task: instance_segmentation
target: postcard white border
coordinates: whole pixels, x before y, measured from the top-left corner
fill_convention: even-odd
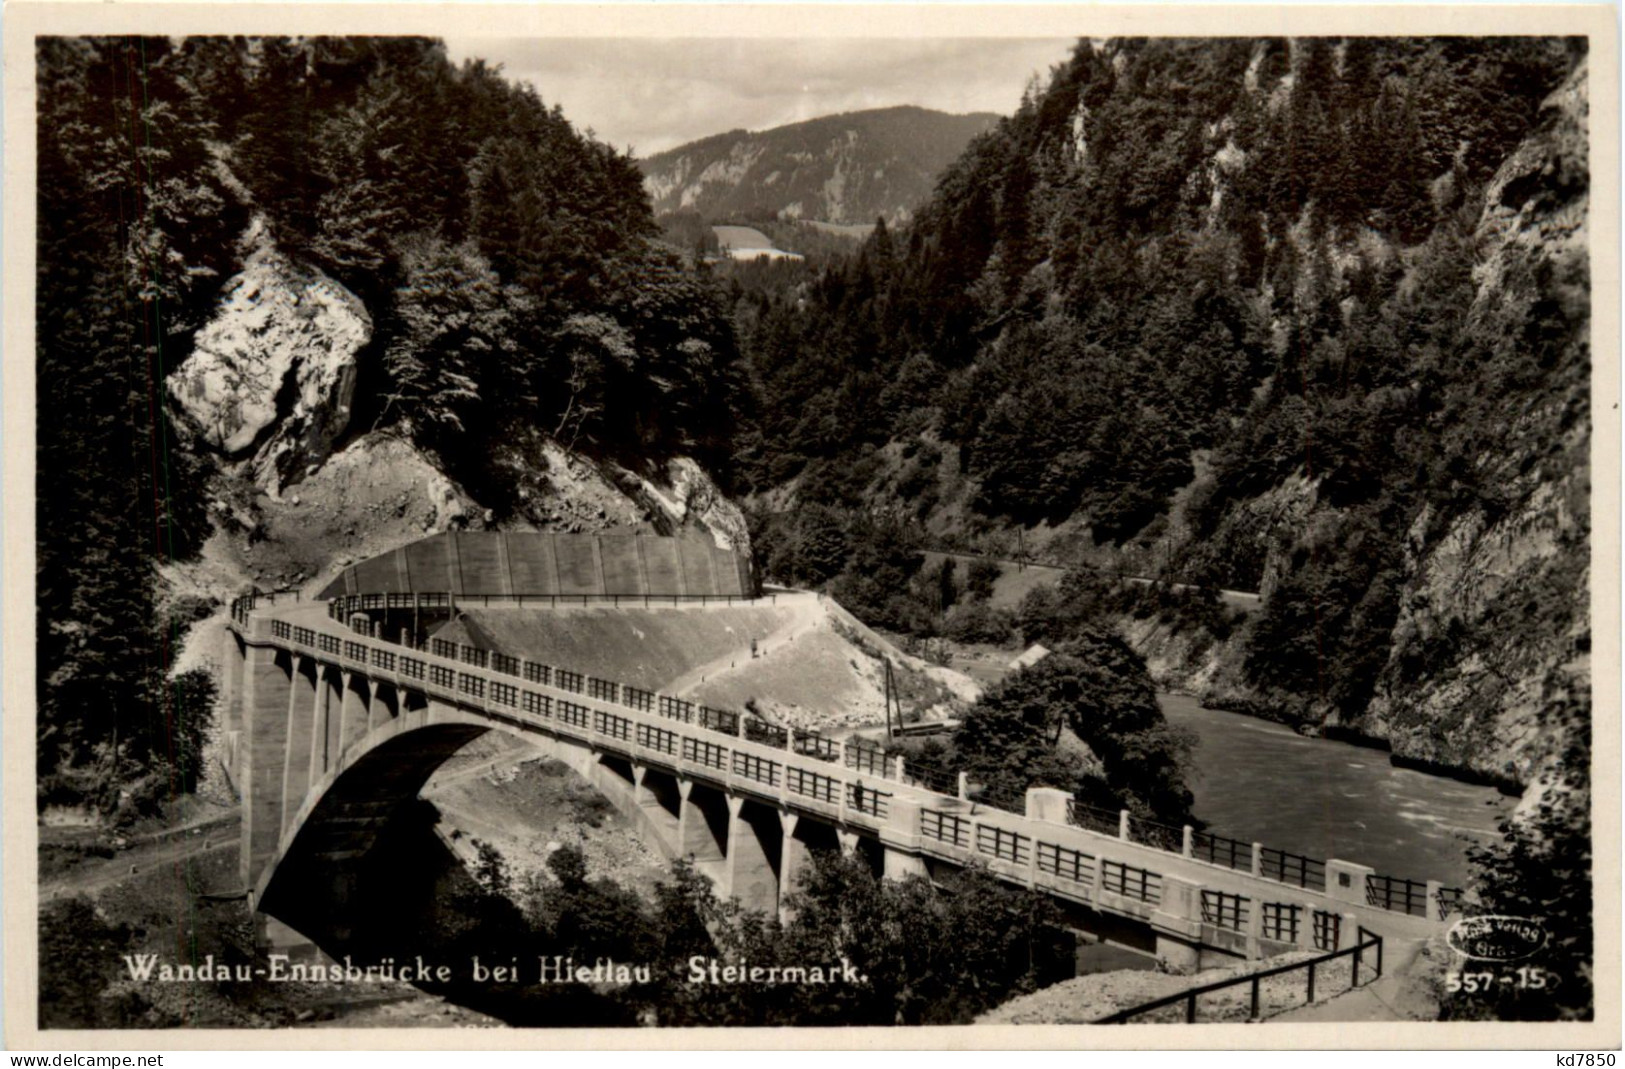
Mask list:
[[[348,1049],[1325,1049],[1347,1048],[1618,1049],[1620,1045],[1619,232],[1619,106],[1617,12],[1604,5],[1458,6],[857,4],[311,4],[123,3],[7,3],[5,14],[4,358],[1,366],[4,520],[0,694],[4,712],[0,786],[4,817],[3,927],[5,1044],[11,1050]],[[37,1027],[37,837],[34,780],[34,293],[34,35],[41,35],[318,33],[501,37],[815,37],[822,38],[1337,35],[1582,35],[1590,38],[1592,342],[1592,621],[1594,862],[1597,1020],[1587,1023],[1426,1023],[1127,1026],[982,1026],[854,1029],[364,1029],[40,1031]]]

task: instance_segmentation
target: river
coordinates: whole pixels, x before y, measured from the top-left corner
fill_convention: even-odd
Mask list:
[[[1194,811],[1215,833],[1316,858],[1338,858],[1372,866],[1378,873],[1418,880],[1437,879],[1449,886],[1463,886],[1469,876],[1468,841],[1491,842],[1498,840],[1497,824],[1515,803],[1494,789],[1390,765],[1386,752],[1330,740],[1304,737],[1281,725],[1238,714],[1203,709],[1193,698],[1165,693],[1159,700],[1171,724],[1192,729],[1199,741],[1194,757]]]

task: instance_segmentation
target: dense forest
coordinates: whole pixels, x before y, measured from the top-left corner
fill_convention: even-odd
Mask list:
[[[1143,731],[1159,764],[1137,769],[1134,787],[1087,775],[1040,741],[1058,723],[1056,694],[1079,694],[1084,664],[1114,662],[1106,631],[1139,629],[1144,618],[1222,652],[1207,667],[1206,701],[1373,740],[1437,769],[1464,770],[1525,794],[1503,842],[1474,854],[1485,910],[1548,918],[1566,990],[1447,1000],[1446,1015],[1534,1019],[1591,1013],[1588,651],[1590,289],[1584,240],[1589,188],[1584,41],[1549,39],[1353,39],[1082,42],[1012,116],[970,145],[905,231],[879,226],[856,257],[813,275],[760,271],[734,285],[735,317],[757,407],[739,448],[739,484],[753,495],[756,549],[771,576],[827,586],[864,618],[896,630],[976,642],[1043,641],[1062,652],[1055,666],[1015,674],[972,711],[946,754],[997,783],[1017,767],[1142,810],[1179,813],[1178,740],[1153,721],[1124,719],[1119,728]],[[1014,610],[991,607],[982,583],[926,551],[951,546],[1008,556],[1022,548],[1071,569],[1057,588],[1033,590]],[[1132,712],[1136,667],[1129,662],[1100,707]],[[1259,610],[1241,617],[1222,608],[1218,588],[1259,592]],[[1117,571],[1150,575],[1146,587],[1114,582]]]
[[[362,300],[372,322],[360,360],[351,428],[387,427],[438,457],[445,469],[498,511],[512,503],[512,484],[490,466],[493,446],[531,428],[635,467],[679,451],[725,473],[735,415],[743,407],[727,305],[719,287],[661,242],[634,162],[575,131],[559,110],[479,62],[454,67],[438,42],[411,38],[201,38],[42,39],[39,47],[38,444],[40,779],[42,797],[107,802],[132,769],[142,770],[139,794],[183,791],[191,781],[213,693],[206,675],[170,680],[166,672],[190,615],[157,620],[156,565],[193,554],[209,531],[203,493],[215,460],[165,394],[165,377],[185,358],[252,242],[270,243],[292,262],[337,281]]]
[[[636,162],[576,131],[559,109],[480,62],[454,66],[439,43],[420,38],[41,38],[38,53],[38,767],[40,800],[135,810],[194,786],[215,692],[206,672],[170,672],[185,629],[215,607],[162,596],[159,566],[195,555],[213,525],[204,488],[223,461],[165,389],[247,257],[263,247],[354,294],[369,316],[349,433],[379,430],[413,443],[503,522],[518,510],[513,476],[492,459],[517,440],[543,439],[638,470],[663,457],[689,455],[750,504],[753,548],[766,578],[828,589],[869,624],[971,642],[1044,641],[1056,654],[989,691],[949,744],[916,760],[971,772],[997,794],[1045,781],[1173,822],[1192,818],[1181,765],[1187,743],[1162,720],[1144,662],[1117,632],[1123,620],[1154,614],[1234,649],[1236,681],[1271,715],[1410,736],[1431,760],[1534,786],[1534,819],[1480,858],[1486,902],[1571,922],[1560,947],[1578,980],[1559,995],[1566,1010],[1586,1006],[1589,953],[1588,686],[1572,663],[1586,652],[1589,279],[1534,245],[1508,253],[1507,221],[1583,219],[1590,173],[1547,101],[1585,65],[1584,42],[1505,38],[1087,41],[949,167],[907,227],[879,224],[851,256],[830,236],[807,263],[707,268],[704,222],[655,218]],[[928,945],[887,947],[906,967],[844,1021],[959,1019],[1034,981],[1050,951],[1048,921],[1026,913],[1019,929],[979,931],[976,951],[999,963],[989,987],[960,991]],[[887,921],[955,932],[986,917],[836,868],[821,870],[796,928],[706,917],[750,954],[787,955],[852,920],[821,909],[857,888]],[[1008,552],[1013,533],[1071,571],[1012,610],[992,608],[988,572],[925,561],[942,544]],[[1487,573],[1471,548],[1500,526],[1534,533],[1551,552],[1507,557],[1513,581],[1461,609],[1425,585],[1429,553],[1454,554],[1474,583]],[[759,1003],[728,1011],[761,1023],[815,1020],[814,1007]],[[1244,624],[1218,607],[1214,587],[1260,592],[1260,608]],[[628,908],[629,954],[665,928]],[[1537,705],[1511,755],[1499,714]],[[1094,766],[1055,748],[1064,728],[1089,746]],[[560,892],[609,909],[573,869]],[[1395,698],[1467,678],[1435,705]],[[1115,565],[1153,574],[1135,590],[1105,577]],[[561,941],[557,911],[524,920]],[[1501,1007],[1500,1013],[1550,1015],[1549,1004]]]
[[[865,224],[880,216],[895,224],[908,218],[913,208],[928,197],[934,178],[956,158],[971,138],[991,127],[999,117],[986,113],[954,115],[917,107],[892,107],[825,116],[756,132],[739,130],[713,135],[640,160],[657,215],[692,210],[716,222],[765,217],[816,220],[832,223]]]
[[[919,547],[947,542],[1012,549],[1015,526],[1048,535],[1046,553],[1076,565],[1115,559],[1203,586],[1267,591],[1263,615],[1246,639],[1246,680],[1319,712],[1358,721],[1387,658],[1401,593],[1403,539],[1421,516],[1437,530],[1469,506],[1502,516],[1516,503],[1487,455],[1507,451],[1497,416],[1506,399],[1579,398],[1545,439],[1528,447],[1554,477],[1574,461],[1560,439],[1583,414],[1585,295],[1545,277],[1511,279],[1516,295],[1495,319],[1467,320],[1475,298],[1475,233],[1493,173],[1535,127],[1539,107],[1582,58],[1583,45],[1554,39],[1301,41],[1086,41],[995,130],[975,140],[904,234],[879,227],[858,256],[807,281],[736,286],[736,312],[758,409],[739,454],[743,486],[798,508],[759,525],[762,555],[787,579],[862,584],[872,562],[847,568],[844,547],[874,541],[919,568]],[[1261,531],[1257,505],[1284,488],[1314,484],[1315,517],[1289,532]],[[917,598],[881,611],[889,626],[926,628]],[[1584,173],[1557,175],[1549,203],[1584,195]]]

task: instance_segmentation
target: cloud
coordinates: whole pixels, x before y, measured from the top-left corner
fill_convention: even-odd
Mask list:
[[[987,111],[1008,115],[1017,106],[1028,80],[1067,58],[1072,41],[1051,39],[533,39],[449,38],[447,44],[453,59],[478,58],[501,64],[509,77],[530,82],[548,104],[557,104],[579,129],[592,129],[601,140],[648,155],[706,136],[734,129],[763,129],[829,114],[909,103],[955,113]]]

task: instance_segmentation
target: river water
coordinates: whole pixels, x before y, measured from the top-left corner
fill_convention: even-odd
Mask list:
[[[1203,709],[1193,698],[1165,693],[1159,700],[1171,724],[1192,729],[1199,741],[1194,756],[1194,811],[1214,833],[1315,858],[1338,858],[1369,865],[1381,874],[1420,880],[1436,879],[1448,886],[1463,886],[1470,874],[1466,854],[1470,841],[1498,841],[1497,824],[1515,803],[1492,788],[1466,784],[1445,777],[1391,766],[1385,752],[1330,740],[1304,737],[1281,725],[1238,714]]]

